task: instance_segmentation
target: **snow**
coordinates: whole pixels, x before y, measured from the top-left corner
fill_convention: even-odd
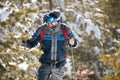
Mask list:
[[[8,7],[6,7],[1,10],[0,11],[0,22],[2,22],[7,20],[10,13],[10,10],[9,12]]]
[[[32,3],[36,3],[38,1],[36,0],[31,0]]]
[[[116,32],[120,34],[120,29],[115,30],[118,31]]]
[[[107,70],[103,72],[104,75],[111,74],[115,72],[115,70]]]
[[[39,20],[39,17],[37,13],[32,13],[32,18],[31,16],[32,22],[33,22],[37,20],[38,18]]]
[[[65,68],[64,77],[65,75],[69,76],[70,79],[71,77],[72,65],[71,61],[68,57],[66,60]]]
[[[101,12],[102,10],[98,8],[95,8],[95,9],[97,12]]]
[[[84,70],[80,73],[83,75],[88,73],[88,69]]]
[[[77,27],[77,24],[73,23],[66,23],[70,25],[67,25],[70,27],[76,38],[80,43],[81,41],[82,43],[83,39],[77,35],[82,33],[81,32]]]
[[[65,4],[64,0],[59,0],[60,4],[60,7],[63,9],[65,9]]]
[[[31,4],[29,3],[25,3],[27,4],[23,4],[23,7],[29,8]]]
[[[16,22],[15,26],[24,28],[25,26],[20,23],[21,22]]]
[[[18,58],[23,60],[24,58],[25,57],[21,56]]]
[[[9,62],[9,65],[16,65],[16,63],[14,62]]]
[[[96,4],[93,2],[90,3],[91,7],[92,6]]]
[[[14,35],[14,38],[20,38],[22,34],[20,33],[16,35]]]
[[[95,3],[99,3],[99,0],[96,0]]]
[[[1,66],[6,67],[6,65],[2,60],[1,58],[0,60],[0,65],[3,65]]]
[[[21,63],[18,65],[18,67],[21,71],[22,70],[26,71],[28,69],[29,65],[25,62]]]
[[[85,23],[85,21],[82,15],[81,14],[77,14],[76,22],[79,23],[80,22],[81,23]]]
[[[85,28],[85,24],[87,24],[87,27],[85,31],[86,31],[89,35],[91,31],[94,31],[95,33],[95,37],[99,39],[101,39],[101,33],[99,27],[95,25],[94,24],[90,18],[89,20],[89,15],[87,15],[91,13],[87,12],[86,13],[84,18],[82,14],[80,13],[82,12],[76,12],[72,9],[66,9],[66,11],[71,11],[77,15],[76,17],[76,21],[72,23],[67,23],[73,32],[74,34],[75,32],[75,35],[79,42],[83,41],[81,40],[83,39],[78,36],[79,35],[81,34],[81,31],[79,27],[78,26],[78,25],[83,24]],[[100,16],[100,17],[104,15],[100,14],[97,14],[96,12],[96,16]],[[98,9],[97,7],[96,10],[100,11],[99,7]],[[79,28],[79,29],[78,30],[78,28]]]
[[[100,53],[100,50],[96,45],[93,49],[97,54]]]
[[[84,14],[85,18],[89,18],[90,12],[85,12]],[[85,19],[84,18],[84,20],[85,20]]]
[[[65,13],[63,12],[61,12],[61,16],[63,21],[67,20],[66,19]]]
[[[94,16],[101,17],[103,17],[103,14],[99,13],[95,13],[97,14],[94,14]]]
[[[91,23],[91,25],[89,26],[87,26],[86,31],[89,35],[91,31],[94,31],[95,33],[95,37],[99,39],[101,39],[101,33],[99,28],[97,27],[99,26],[95,26],[95,25]]]
[[[120,41],[119,41],[115,39],[112,41],[115,42],[119,44],[120,44]]]

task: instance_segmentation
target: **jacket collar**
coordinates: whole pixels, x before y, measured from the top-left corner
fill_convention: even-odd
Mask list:
[[[61,24],[59,23],[56,27],[52,28],[51,29],[47,23],[47,27],[49,31],[57,33],[61,28]]]

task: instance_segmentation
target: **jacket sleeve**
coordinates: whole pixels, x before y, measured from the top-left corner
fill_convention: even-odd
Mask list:
[[[73,38],[75,40],[74,45],[70,45],[69,42],[68,40],[68,42],[69,46],[75,48],[78,46],[78,41],[75,37],[74,33],[72,32],[70,28],[68,28],[68,35],[69,39]]]
[[[27,48],[31,48],[35,47],[38,43],[38,42],[41,38],[40,39],[40,34],[41,28],[39,27],[34,34],[33,34],[31,39],[27,40],[26,45]]]

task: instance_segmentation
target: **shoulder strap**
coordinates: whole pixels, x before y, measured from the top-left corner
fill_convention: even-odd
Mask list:
[[[44,39],[46,32],[46,28],[44,28],[43,31],[40,32],[41,40],[40,39],[39,43],[43,43],[42,42]]]
[[[63,27],[61,28],[64,36],[66,38],[64,39],[68,39],[68,27],[67,29],[64,25],[61,25],[65,27]]]
[[[68,28],[63,25],[62,24],[62,28],[61,29],[66,40],[67,38],[68,40]],[[44,39],[46,32],[46,28],[44,28],[43,31],[40,32],[41,40],[40,39],[39,43],[43,43],[42,42]]]

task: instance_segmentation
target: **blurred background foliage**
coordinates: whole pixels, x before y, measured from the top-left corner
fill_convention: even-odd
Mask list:
[[[62,13],[63,18],[63,22],[64,22],[70,26],[73,31],[78,37],[79,41],[79,45],[78,48],[74,49],[73,52],[74,52],[75,64],[76,73],[72,75],[74,77],[78,79],[76,80],[83,80],[83,78],[87,80],[119,80],[120,78],[120,24],[120,1],[118,0],[0,0],[0,79],[3,80],[36,80],[36,76],[38,67],[41,65],[38,60],[41,54],[42,55],[43,54],[42,50],[39,50],[39,46],[36,47],[32,49],[27,49],[23,43],[22,44],[22,40],[30,39],[31,35],[24,36],[26,30],[27,31],[31,34],[33,34],[38,26],[42,23],[42,19],[45,13],[55,9],[59,9]],[[93,70],[94,74],[91,75],[87,74],[83,74],[88,76],[82,76],[82,71],[90,71],[88,70]],[[98,30],[94,30],[94,29],[87,31],[89,27],[96,28],[97,25]],[[71,54],[71,50],[69,48],[68,51],[69,55]],[[97,33],[100,33],[99,37],[98,37]]]

